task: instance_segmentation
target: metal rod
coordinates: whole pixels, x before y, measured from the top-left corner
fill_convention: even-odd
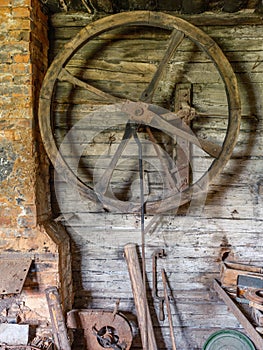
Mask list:
[[[174,333],[173,328],[173,324],[171,311],[170,304],[167,287],[167,281],[166,274],[164,269],[162,269],[162,278],[164,289],[164,296],[167,310],[169,323],[170,333],[172,344],[172,349],[175,350],[177,349],[176,346]]]
[[[141,224],[141,234],[142,256],[142,271],[143,281],[144,291],[145,291],[144,295],[145,301],[144,299],[145,305],[147,302],[147,294],[146,273],[146,269],[145,238],[145,222],[144,213],[145,215],[144,208],[144,177],[143,162],[142,149],[142,145],[139,139],[136,131],[134,126],[133,131],[133,136],[138,147],[139,165],[140,187],[140,202]],[[147,327],[148,319],[146,309],[145,310],[145,326],[146,332],[145,337],[146,349],[148,346],[148,331],[147,333],[148,325]]]

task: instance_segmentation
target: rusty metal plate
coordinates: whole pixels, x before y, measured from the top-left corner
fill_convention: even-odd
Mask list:
[[[22,288],[29,270],[32,260],[33,259],[28,258],[24,258],[20,259],[17,258],[13,259],[0,259],[0,295],[7,294],[14,294],[21,293]]]
[[[129,350],[132,343],[132,333],[130,325],[127,319],[120,313],[115,314],[111,311],[92,309],[82,309],[80,310],[73,310],[68,313],[67,318],[67,326],[70,328],[82,328],[84,331],[86,349],[101,350],[104,348],[121,349]],[[112,341],[112,346],[103,342],[103,339],[110,341]]]

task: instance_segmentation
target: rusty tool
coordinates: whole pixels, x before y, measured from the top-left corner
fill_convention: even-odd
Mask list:
[[[136,245],[132,243],[125,245],[124,250],[125,256],[128,267],[131,283],[137,315],[142,340],[143,350],[158,350],[157,346],[150,314],[148,303],[146,302],[147,300],[141,272],[136,247]]]
[[[173,330],[173,324],[171,311],[169,297],[168,295],[167,280],[166,274],[164,269],[162,269],[162,278],[164,289],[164,295],[167,311],[169,324],[171,340],[172,342],[172,350],[176,350],[177,349],[176,347],[175,338]]]
[[[152,294],[153,298],[158,300],[159,302],[159,319],[160,321],[164,321],[164,302],[165,298],[158,295],[157,280],[157,260],[158,258],[162,258],[165,256],[165,252],[164,249],[156,249],[152,255],[152,285],[153,283],[152,290]]]
[[[84,334],[85,348],[83,349],[101,350],[104,348],[113,349],[128,350],[131,348],[132,340],[133,339],[131,326],[127,318],[115,309],[116,310],[94,309],[74,309],[68,312],[67,317],[67,326],[71,329],[82,329]]]
[[[214,288],[216,292],[217,292],[219,296],[225,303],[229,309],[234,315],[240,323],[251,338],[253,342],[257,347],[259,349],[263,349],[263,339],[260,334],[259,334],[251,323],[246,316],[245,316],[237,305],[225,291],[221,286],[219,282],[215,279],[214,282]]]
[[[126,344],[123,344],[119,343],[119,337],[116,333],[115,335],[115,330],[113,327],[109,326],[105,326],[103,327],[99,330],[98,331],[94,325],[92,329],[95,335],[100,346],[104,348],[108,348],[118,350],[122,350],[126,349]]]

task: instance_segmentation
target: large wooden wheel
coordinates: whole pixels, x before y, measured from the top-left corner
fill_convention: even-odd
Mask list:
[[[133,136],[134,125],[143,124],[147,128],[153,127],[182,138],[200,147],[214,158],[206,172],[196,181],[182,191],[178,190],[173,190],[163,198],[155,201],[146,201],[145,210],[152,213],[158,213],[173,209],[188,202],[200,193],[206,191],[206,187],[221,171],[230,158],[238,137],[241,114],[240,102],[236,78],[230,64],[221,50],[212,38],[196,27],[182,19],[163,13],[143,11],[135,11],[137,12],[121,13],[103,18],[86,26],[69,42],[63,48],[55,58],[49,68],[44,80],[40,94],[39,111],[39,121],[41,134],[48,156],[58,172],[62,174],[85,197],[93,201],[101,201],[108,210],[116,209],[127,212],[133,212],[138,210],[138,205],[128,202],[121,202],[112,196],[107,196],[107,187],[110,181],[110,175],[120,156],[128,137],[124,137],[110,165],[110,171],[105,174],[95,187],[88,186],[78,178],[67,163],[57,147],[52,128],[53,108],[52,99],[58,80],[68,81],[84,88],[104,98],[107,104],[113,103],[115,109],[121,110],[127,114],[127,123],[126,132]],[[69,61],[84,45],[99,35],[115,28],[133,26],[143,26],[166,29],[171,32],[166,52],[160,63],[147,88],[142,92],[138,101],[127,101],[124,96],[120,98],[92,86],[72,75],[66,68]],[[197,44],[209,57],[217,69],[224,84],[228,106],[228,125],[222,147],[197,138],[192,132],[179,124],[173,127],[168,121],[172,119],[178,119],[178,115],[153,105],[152,100],[164,68],[169,60],[185,37]]]

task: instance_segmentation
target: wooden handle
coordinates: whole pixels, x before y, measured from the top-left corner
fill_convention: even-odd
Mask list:
[[[144,286],[139,262],[135,244],[129,243],[124,248],[125,256],[128,267],[134,299],[137,315],[139,327],[140,328],[143,350],[158,350],[153,329],[151,318],[148,305]]]
[[[162,278],[164,289],[164,296],[167,310],[168,316],[170,333],[172,344],[172,348],[173,350],[177,350],[176,345],[174,333],[173,328],[172,316],[171,311],[170,304],[167,287],[167,281],[166,274],[164,269],[162,269]]]
[[[57,349],[60,350],[71,350],[71,347],[68,339],[67,330],[62,311],[59,294],[57,289],[54,285],[54,287],[50,287],[46,289],[45,288],[46,297],[50,314],[51,321],[54,340]]]

